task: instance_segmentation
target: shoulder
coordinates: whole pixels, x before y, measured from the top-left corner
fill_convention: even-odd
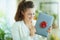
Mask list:
[[[22,21],[16,21],[18,22],[14,22],[13,25],[18,25],[22,23]]]
[[[16,21],[18,22],[14,22],[12,25],[12,27],[17,27],[21,25],[22,23],[22,21]]]
[[[17,30],[20,26],[21,28],[22,21],[16,21],[18,22],[14,22],[11,27],[11,30]]]

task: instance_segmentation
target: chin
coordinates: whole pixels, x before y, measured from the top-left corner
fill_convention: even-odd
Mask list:
[[[29,19],[27,20],[32,22],[32,19]]]

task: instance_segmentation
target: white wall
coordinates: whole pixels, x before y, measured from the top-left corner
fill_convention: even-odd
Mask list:
[[[14,18],[16,11],[16,0],[6,0],[6,11],[7,17],[9,21],[10,25],[13,24],[14,20]]]
[[[59,1],[59,29],[60,27],[60,0]]]

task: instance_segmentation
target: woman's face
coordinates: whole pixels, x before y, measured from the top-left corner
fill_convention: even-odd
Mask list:
[[[28,21],[32,21],[34,16],[34,12],[35,12],[34,8],[27,8],[23,14],[24,15],[24,19]]]

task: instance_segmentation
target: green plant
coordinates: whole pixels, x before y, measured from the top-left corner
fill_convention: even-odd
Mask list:
[[[5,40],[14,40],[12,38],[8,37],[7,36]]]
[[[36,20],[39,14],[38,10],[36,10],[35,14]]]
[[[57,16],[59,15],[56,14],[52,14],[52,15],[54,18],[54,24],[57,19]]]
[[[52,26],[53,29],[57,29],[58,27],[57,21],[58,17],[58,15],[57,14],[53,14],[51,15],[55,18],[54,19]]]
[[[3,40],[4,40],[5,33],[0,27],[0,39]]]

